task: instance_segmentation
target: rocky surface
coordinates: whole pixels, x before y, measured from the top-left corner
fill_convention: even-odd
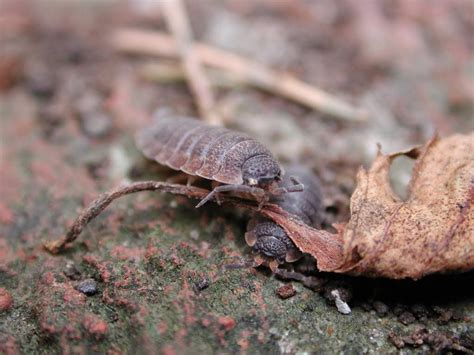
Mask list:
[[[146,123],[155,107],[170,106],[183,113],[194,114],[191,97],[183,84],[154,84],[139,77],[136,69],[143,60],[114,53],[107,45],[107,33],[120,24],[164,26],[154,10],[141,11],[136,5],[116,6],[94,3],[44,7],[16,1],[2,2],[9,20],[0,12],[1,39],[0,82],[1,147],[0,154],[0,353],[95,352],[101,353],[154,352],[172,353],[195,352],[293,353],[298,352],[357,353],[473,351],[474,274],[435,276],[415,282],[378,280],[314,274],[319,281],[317,291],[276,279],[268,270],[229,266],[251,258],[243,237],[248,216],[229,207],[209,206],[196,210],[192,200],[144,192],[115,202],[85,230],[75,245],[56,257],[43,250],[41,242],[59,237],[80,209],[101,192],[126,179],[163,178],[166,172],[142,158],[132,143],[135,130]],[[262,39],[277,37],[273,48],[270,41],[255,58],[290,71],[333,92],[377,103],[378,115],[361,127],[344,125],[277,98],[251,90],[232,89],[221,94],[234,126],[249,130],[279,153],[278,141],[303,141],[292,154],[318,171],[325,185],[329,222],[347,219],[348,200],[358,165],[374,156],[376,140],[389,150],[424,141],[437,126],[443,134],[473,129],[472,92],[466,82],[471,57],[469,39],[473,24],[466,14],[470,1],[438,1],[428,8],[420,1],[406,1],[360,12],[352,1],[322,2],[312,6],[305,3],[230,1],[225,4],[205,1],[189,3],[197,36],[217,45],[244,32],[248,23],[267,28],[243,47],[229,48],[249,56]],[[339,313],[330,294],[336,289],[351,309],[349,316]],[[292,129],[268,134],[273,119]],[[402,187],[407,172],[394,174],[394,182]],[[212,26],[233,27],[221,34]],[[298,55],[283,56],[284,50],[299,51]],[[379,32],[366,24],[377,21]]]

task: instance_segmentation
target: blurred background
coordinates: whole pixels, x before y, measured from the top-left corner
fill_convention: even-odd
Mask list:
[[[311,165],[328,181],[343,184],[345,190],[351,191],[355,168],[371,161],[376,151],[376,143],[381,143],[384,151],[389,152],[424,142],[437,131],[442,135],[473,130],[474,126],[474,39],[473,3],[469,0],[443,0],[429,2],[411,0],[389,1],[253,1],[245,0],[209,1],[187,1],[186,8],[195,39],[212,47],[219,48],[279,73],[289,74],[367,113],[363,122],[337,118],[271,92],[265,92],[229,76],[228,71],[213,72],[206,69],[215,99],[215,108],[225,125],[250,133],[269,147],[282,162],[295,161]],[[0,79],[3,164],[19,158],[15,143],[30,151],[33,161],[40,160],[41,150],[35,146],[35,138],[62,156],[58,160],[88,167],[93,178],[106,177],[117,180],[125,178],[134,159],[127,144],[138,128],[150,123],[150,114],[158,108],[169,108],[180,114],[199,116],[177,57],[149,55],[154,43],[132,39],[133,44],[146,48],[130,54],[114,38],[121,29],[154,30],[166,35],[167,28],[159,0],[101,1],[29,1],[1,0],[0,25]],[[410,175],[409,162],[401,162],[392,177],[396,189],[402,194]]]
[[[474,2],[470,0],[339,0],[298,1],[292,0],[202,0],[184,2],[195,41],[245,59],[250,71],[269,69],[278,87],[279,79],[289,75],[364,113],[363,117],[341,117],[281,95],[271,87],[263,90],[253,83],[218,68],[227,61],[221,57],[211,57],[218,63],[203,66],[214,97],[214,110],[226,126],[247,132],[269,147],[282,162],[300,162],[311,166],[321,177],[325,190],[327,211],[331,222],[347,220],[349,201],[358,167],[371,163],[380,142],[385,153],[424,143],[436,132],[444,135],[474,130]],[[58,236],[84,202],[123,180],[144,178],[160,172],[156,164],[147,163],[135,147],[133,137],[136,131],[151,122],[151,115],[157,108],[168,108],[179,114],[199,117],[199,110],[178,57],[167,51],[166,42],[174,39],[165,21],[160,0],[98,1],[0,0],[0,224],[0,261],[4,271],[10,263],[20,260],[23,264],[11,268],[20,275],[23,267],[38,260],[52,270],[65,261],[61,259],[48,260],[38,244],[38,238]],[[410,160],[401,160],[392,170],[392,184],[402,196],[410,177]],[[134,228],[130,210],[122,206],[118,218],[107,215],[100,221],[103,231],[121,224]],[[140,31],[139,40],[128,41],[118,35],[126,29]],[[142,36],[145,30],[166,36],[156,43]],[[32,282],[29,276],[13,282],[26,287]],[[241,220],[236,235],[242,234]],[[161,54],[154,51],[164,44]],[[154,205],[138,200],[144,206]]]

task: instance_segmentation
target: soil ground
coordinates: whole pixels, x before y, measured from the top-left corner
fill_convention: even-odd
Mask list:
[[[48,255],[40,242],[60,236],[82,208],[100,193],[123,181],[163,177],[169,173],[143,158],[133,144],[135,130],[147,124],[154,109],[167,106],[179,113],[197,116],[193,100],[184,82],[151,81],[139,68],[155,59],[144,56],[128,56],[111,49],[109,35],[120,26],[166,30],[155,1],[110,2],[106,1],[69,2],[0,0],[0,166],[0,353],[209,353],[397,353],[474,352],[474,274],[433,276],[416,282],[376,280],[317,274],[322,284],[316,292],[293,282],[295,293],[265,269],[223,267],[251,258],[243,237],[249,216],[234,209],[210,204],[196,211],[195,201],[153,193],[143,193],[118,200],[90,225],[71,248],[57,256]],[[442,135],[473,130],[474,6],[472,1],[326,1],[206,1],[187,1],[195,38],[292,74],[343,99],[368,109],[371,114],[367,123],[346,123],[252,88],[230,87],[216,90],[220,107],[228,126],[250,133],[267,145],[284,162],[300,161],[319,174],[324,184],[327,219],[332,222],[347,220],[349,200],[357,168],[373,159],[378,141],[386,152],[425,142],[436,130]],[[402,159],[393,169],[392,182],[401,195],[410,177],[410,161]],[[353,313],[340,315],[328,294],[337,287],[347,297]]]

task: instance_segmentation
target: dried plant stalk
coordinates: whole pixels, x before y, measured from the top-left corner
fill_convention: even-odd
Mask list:
[[[88,207],[82,211],[65,235],[65,236],[57,240],[44,242],[44,247],[53,254],[59,253],[66,245],[74,241],[80,234],[88,223],[96,217],[111,203],[116,199],[122,196],[142,191],[159,191],[188,196],[190,197],[201,198],[207,195],[208,191],[204,189],[189,186],[156,181],[142,181],[119,186],[101,195],[96,199],[90,203]]]
[[[222,125],[222,121],[215,111],[215,102],[211,87],[204,71],[201,65],[201,61],[198,53],[193,45],[193,37],[188,17],[184,6],[181,0],[165,0],[161,3],[164,15],[169,28],[172,33],[175,40],[177,52],[182,62],[188,84],[192,91],[196,101],[201,117],[210,124],[217,125]]]
[[[194,51],[203,63],[208,66],[232,73],[239,81],[247,83],[261,89],[281,96],[299,103],[303,105],[340,119],[348,121],[366,121],[368,114],[365,110],[355,107],[340,99],[320,89],[305,83],[287,73],[274,71],[260,64],[226,51],[204,44],[195,42],[193,45]],[[111,38],[112,45],[117,49],[125,52],[175,58],[179,56],[178,46],[171,36],[161,32],[132,29],[122,29],[116,31]]]

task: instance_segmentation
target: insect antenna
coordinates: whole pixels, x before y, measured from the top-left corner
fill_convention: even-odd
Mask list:
[[[300,192],[304,190],[304,184],[299,181],[297,177],[294,176],[290,176],[290,179],[293,184],[292,186],[288,187],[279,187],[272,190],[271,189],[271,194],[275,196],[283,195],[283,194],[295,192]]]

